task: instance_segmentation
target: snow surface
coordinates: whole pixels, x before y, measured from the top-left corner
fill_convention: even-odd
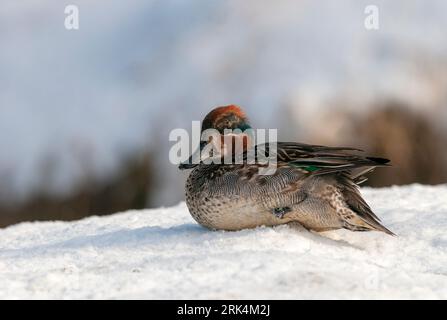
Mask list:
[[[362,189],[362,193],[387,227],[399,235],[392,237],[382,233],[354,233],[344,230],[315,234],[294,226],[264,227],[236,232],[210,231],[201,227],[192,220],[184,203],[168,208],[126,212],[104,217],[93,217],[73,222],[46,222],[24,223],[0,230],[0,298],[16,299],[23,298],[51,298],[76,299],[80,298],[199,299],[245,298],[264,299],[338,298],[347,299],[380,298],[392,299],[411,298],[447,299],[447,185],[439,186],[413,185],[380,189]]]

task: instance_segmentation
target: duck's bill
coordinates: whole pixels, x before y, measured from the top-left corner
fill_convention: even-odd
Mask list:
[[[190,156],[190,159],[186,161],[179,164],[178,168],[181,170],[185,170],[195,168],[193,167],[197,166],[197,164],[193,164],[189,162],[191,158]]]
[[[180,163],[178,168],[181,170],[184,170],[191,169],[195,167],[200,163],[200,159],[201,155],[202,145],[185,161]]]

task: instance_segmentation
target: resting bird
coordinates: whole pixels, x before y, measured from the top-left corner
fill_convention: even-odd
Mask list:
[[[307,229],[319,232],[344,228],[353,231],[381,231],[391,235],[395,235],[380,223],[380,219],[374,213],[359,193],[358,185],[367,179],[363,176],[377,167],[386,166],[389,160],[381,158],[357,155],[358,149],[343,147],[330,147],[290,142],[278,142],[274,145],[270,142],[254,146],[250,135],[245,133],[251,128],[245,113],[237,105],[217,107],[207,114],[202,123],[202,132],[208,129],[216,129],[222,142],[213,155],[214,159],[224,156],[228,150],[234,151],[234,147],[226,145],[226,135],[232,135],[230,141],[240,138],[244,140],[241,152],[242,162],[230,163],[205,163],[203,155],[200,162],[191,160],[196,156],[191,156],[189,160],[179,165],[179,169],[192,169],[186,183],[186,203],[193,218],[200,224],[210,229],[227,230],[237,230],[262,226],[272,226],[293,222],[297,222]],[[276,171],[270,175],[260,174],[259,168],[265,167],[265,163],[247,160],[249,154],[256,154],[260,150],[271,156],[275,156],[277,163]],[[233,133],[227,134],[225,129],[241,129]],[[203,153],[206,143],[202,142],[198,151]]]

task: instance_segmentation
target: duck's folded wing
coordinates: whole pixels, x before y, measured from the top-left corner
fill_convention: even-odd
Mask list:
[[[278,142],[274,144],[267,143],[256,146],[256,152],[264,153],[268,157],[272,157],[276,156],[277,161],[279,165],[285,165],[294,166],[302,169],[315,175],[349,171],[352,179],[357,180],[363,178],[364,174],[379,166],[388,166],[389,159],[359,155],[362,150],[348,147],[330,147],[289,142]]]

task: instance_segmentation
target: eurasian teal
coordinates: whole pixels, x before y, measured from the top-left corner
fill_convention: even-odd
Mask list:
[[[358,185],[366,180],[365,175],[376,167],[387,166],[388,159],[357,155],[359,149],[340,147],[330,147],[290,142],[276,142],[277,169],[273,175],[261,175],[258,170],[261,164],[246,162],[239,164],[206,164],[202,162],[195,164],[191,163],[191,157],[188,162],[180,164],[179,169],[193,169],[186,182],[186,203],[193,218],[200,224],[210,229],[237,230],[265,225],[272,226],[293,222],[297,222],[307,229],[319,232],[343,228],[355,231],[381,231],[391,235],[395,235],[380,223],[380,219],[375,215],[360,194]],[[215,129],[224,136],[224,129],[240,129],[242,133],[250,127],[246,114],[236,105],[217,107],[207,114],[202,123],[202,130]],[[269,153],[269,143],[256,146],[244,145],[243,152],[245,156],[251,147],[262,148]]]

